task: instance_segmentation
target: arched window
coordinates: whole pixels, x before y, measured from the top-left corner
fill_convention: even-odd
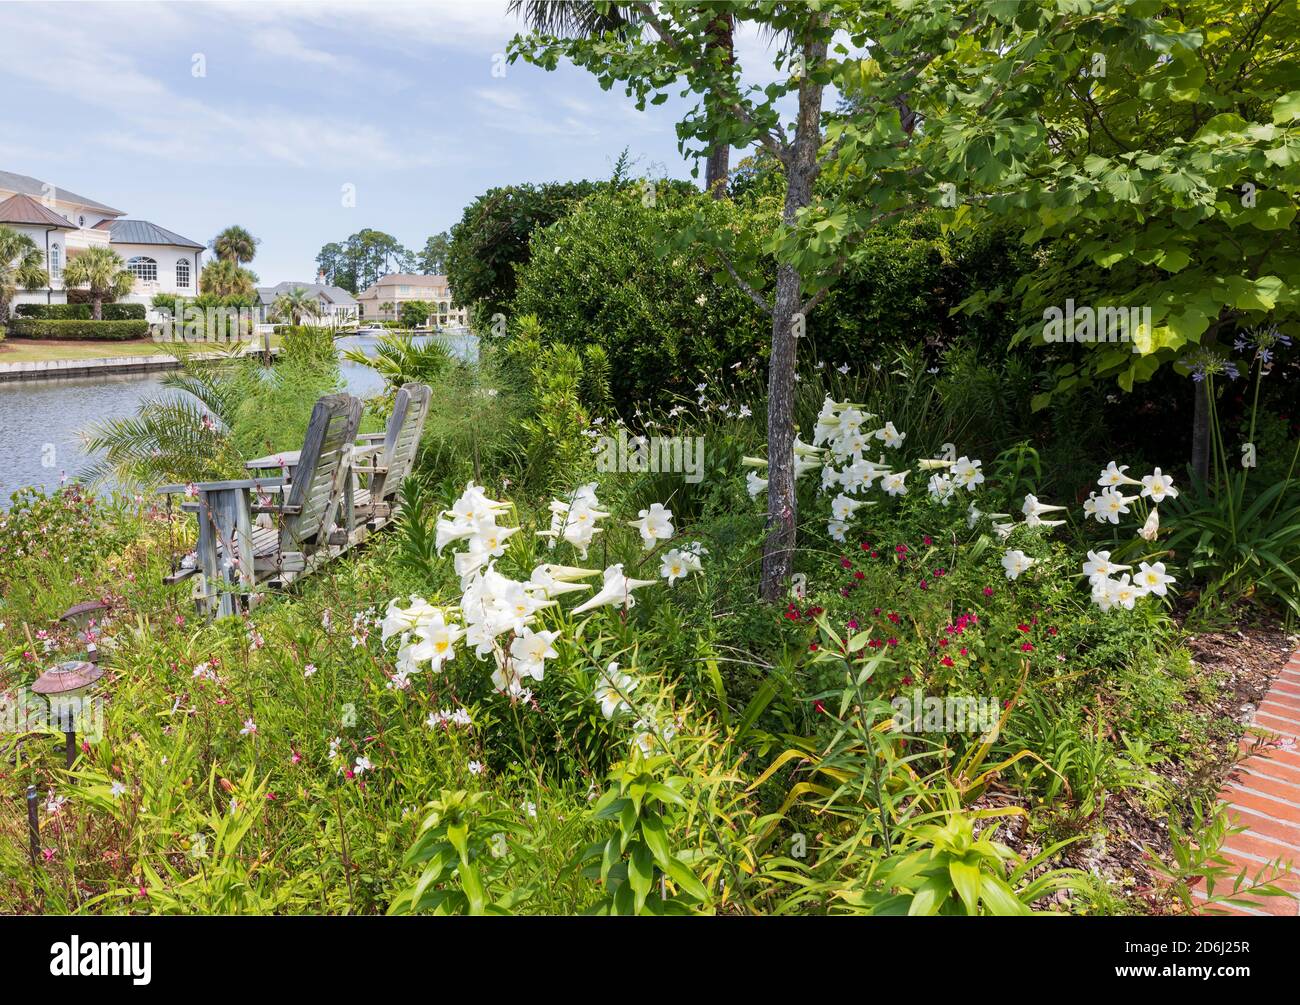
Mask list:
[[[190,265],[187,259],[179,259],[176,264],[176,287],[187,290],[190,286]]]
[[[148,257],[141,256],[130,259],[125,267],[139,280],[149,282],[156,282],[158,277],[156,260]]]
[[[49,267],[50,277],[52,282],[57,282],[61,280],[62,267],[60,247],[56,244],[50,247],[49,258]]]
[[[83,215],[78,217],[78,226],[84,229],[86,225],[86,219]]]

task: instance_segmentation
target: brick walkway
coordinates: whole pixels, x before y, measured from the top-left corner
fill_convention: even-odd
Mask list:
[[[1219,796],[1230,808],[1230,819],[1245,830],[1228,838],[1223,846],[1227,858],[1238,868],[1244,866],[1251,877],[1266,863],[1281,858],[1292,861],[1292,872],[1278,880],[1276,884],[1292,893],[1292,898],[1262,898],[1259,909],[1222,908],[1232,914],[1296,916],[1300,913],[1300,650],[1296,651],[1275,679],[1253,718],[1255,732],[1275,734],[1280,744],[1261,750],[1241,763],[1234,771]],[[1243,741],[1242,750],[1250,748],[1250,741]]]

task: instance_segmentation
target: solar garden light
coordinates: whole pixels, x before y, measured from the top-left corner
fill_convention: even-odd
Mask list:
[[[110,608],[109,604],[101,600],[93,600],[77,604],[71,607],[58,618],[59,622],[70,622],[78,629],[81,639],[86,645],[86,660],[98,663],[99,654],[94,632],[89,631],[93,622],[97,623]]]
[[[65,734],[66,765],[71,769],[76,755],[76,730],[94,690],[93,686],[102,676],[103,670],[91,662],[74,660],[59,664],[42,673],[32,685],[32,692],[46,697],[50,704],[50,723]]]

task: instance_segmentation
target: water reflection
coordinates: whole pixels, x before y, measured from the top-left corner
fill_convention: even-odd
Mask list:
[[[79,432],[97,421],[131,416],[141,401],[161,391],[161,373],[134,375],[118,374],[30,381],[0,382],[0,509],[8,509],[10,494],[22,486],[35,485],[49,490],[57,487],[63,477],[75,477],[90,464],[81,446]],[[348,391],[364,398],[382,389],[382,380],[372,368],[342,360],[341,371]],[[454,354],[467,361],[477,357],[477,339],[470,335],[420,336],[420,343],[431,337],[445,338]],[[363,334],[336,340],[340,351],[357,348],[372,356],[379,335]]]

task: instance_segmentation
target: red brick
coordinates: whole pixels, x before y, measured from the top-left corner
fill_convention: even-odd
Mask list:
[[[1259,711],[1281,720],[1287,721],[1300,727],[1300,704],[1295,707],[1281,704],[1271,692],[1259,706]]]
[[[1300,712],[1300,693],[1290,694],[1275,686],[1271,689],[1262,702],[1261,707],[1266,707],[1270,705],[1275,705],[1282,709],[1289,709],[1296,712]]]
[[[1300,727],[1295,723],[1260,712],[1254,716],[1252,725],[1260,729],[1267,730],[1285,737],[1295,739],[1300,731]]]
[[[1249,855],[1261,860],[1261,866],[1266,862],[1270,863],[1280,859],[1284,864],[1291,863],[1293,873],[1300,868],[1300,854],[1264,837],[1243,832],[1230,835],[1224,842],[1223,849]]]
[[[1300,768],[1293,768],[1262,757],[1255,757],[1242,762],[1252,774],[1266,777],[1293,786],[1300,786]]]
[[[1242,740],[1241,747],[1242,753],[1250,753],[1252,757],[1262,759],[1294,769],[1300,770],[1300,752],[1294,749],[1288,749],[1273,745],[1262,745],[1251,753],[1252,743],[1247,740]]]
[[[1249,789],[1300,806],[1300,772],[1295,773],[1290,781],[1254,771],[1254,762],[1247,762],[1244,770],[1240,767],[1232,773],[1229,785]]]
[[[1268,796],[1245,791],[1239,784],[1227,786],[1220,797],[1234,808],[1247,809],[1296,828],[1297,845],[1300,845],[1300,806],[1282,801]]]
[[[1267,864],[1224,848],[1223,857],[1228,860],[1233,869],[1232,880],[1244,867],[1248,882],[1252,882],[1261,869],[1267,868]],[[1272,876],[1266,876],[1267,881],[1283,889],[1293,893],[1300,892],[1300,874],[1293,872]],[[1226,884],[1216,884],[1216,891],[1220,892],[1231,887],[1231,881]]]
[[[1266,811],[1262,813],[1256,809],[1234,804],[1229,804],[1229,818],[1235,826],[1246,827],[1251,834],[1265,837],[1284,846],[1283,852],[1295,859],[1300,859],[1300,823],[1281,820],[1268,816]]]

